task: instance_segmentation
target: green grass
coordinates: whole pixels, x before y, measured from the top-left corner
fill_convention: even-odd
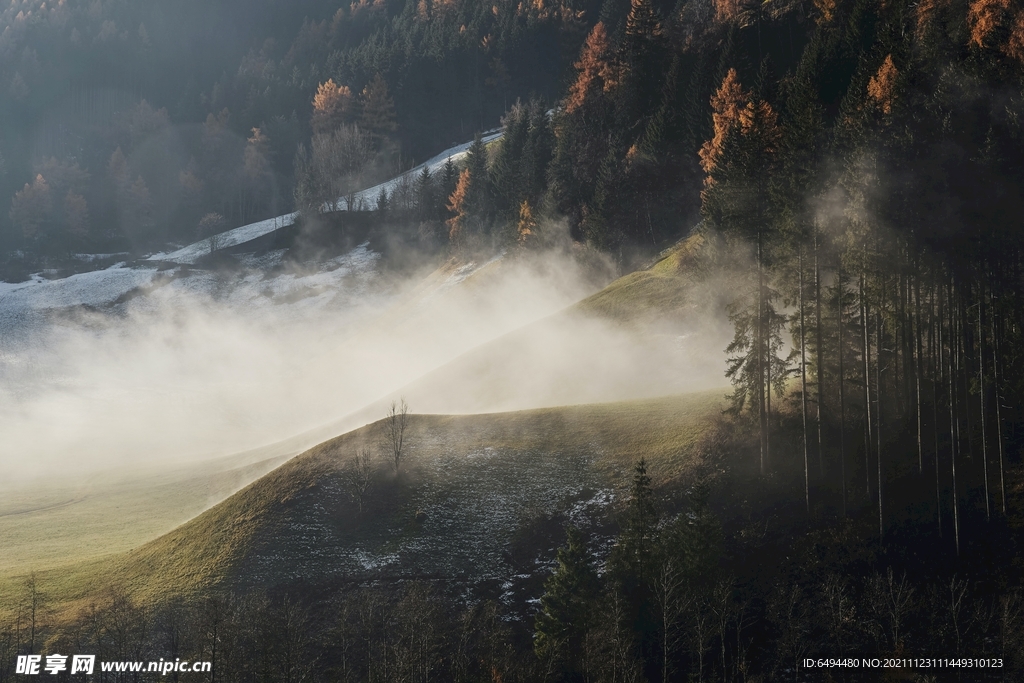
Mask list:
[[[51,484],[40,484],[4,491],[0,507],[0,608],[3,603],[5,577],[19,576],[35,570],[54,570],[68,565],[87,566],[104,557],[123,553],[175,528],[265,473],[284,460],[279,457],[243,464],[234,458],[174,469],[98,475],[74,484],[61,481]]]
[[[410,422],[405,476],[394,481],[382,466],[368,512],[358,515],[354,503],[338,489],[340,471],[346,456],[374,439],[372,425],[332,439],[295,458],[185,524],[133,550],[36,573],[56,615],[69,616],[116,585],[143,603],[157,603],[176,595],[191,595],[214,587],[273,583],[297,578],[333,575],[357,576],[361,570],[352,553],[355,548],[371,557],[402,556],[389,570],[402,575],[485,572],[494,559],[494,543],[511,538],[524,519],[577,503],[599,490],[622,491],[635,460],[647,456],[656,482],[683,476],[697,463],[693,448],[708,421],[722,411],[721,391],[649,400],[468,416],[414,415]],[[0,595],[13,593],[20,578],[10,571],[0,582]],[[430,511],[423,526],[412,521],[417,510]]]
[[[677,315],[686,309],[689,302],[688,294],[693,283],[700,250],[704,243],[702,237],[695,235],[681,242],[665,252],[659,260],[649,268],[628,274],[616,280],[603,289],[573,307],[583,313],[598,316],[604,319],[625,322],[641,321],[653,317]]]

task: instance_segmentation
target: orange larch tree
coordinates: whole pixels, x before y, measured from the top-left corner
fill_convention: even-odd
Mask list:
[[[464,238],[465,226],[468,216],[467,200],[471,190],[472,179],[470,170],[466,167],[460,174],[455,190],[450,197],[447,206],[448,210],[454,215],[446,221],[449,227],[449,238],[452,245],[456,249],[462,246]]]
[[[571,87],[565,102],[565,113],[570,114],[579,109],[587,102],[592,93],[609,91],[617,84],[617,73],[613,58],[612,47],[605,26],[599,21],[588,36],[578,61],[573,64],[578,73],[577,78]]]
[[[353,100],[351,91],[348,86],[335,84],[332,78],[325,82],[320,84],[313,100],[313,112],[311,123],[314,133],[331,132],[351,118],[353,109]]]

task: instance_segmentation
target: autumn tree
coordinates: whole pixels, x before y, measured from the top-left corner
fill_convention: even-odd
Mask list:
[[[311,120],[311,124],[314,134],[332,133],[343,124],[351,122],[354,117],[355,102],[350,88],[345,85],[337,85],[331,78],[319,85],[313,100],[313,112]]]
[[[602,200],[601,191],[606,193],[613,185],[617,167],[616,141],[614,128],[615,96],[621,80],[621,71],[616,50],[603,23],[599,21],[590,32],[574,66],[575,78],[564,101],[561,111],[556,111],[552,124],[555,139],[553,157],[550,169],[550,190],[557,210],[569,218],[570,225],[580,238],[584,235],[596,244],[604,246],[609,241],[604,220],[611,204]],[[594,181],[603,178],[607,181],[600,185]]]
[[[618,68],[614,60],[614,52],[606,28],[602,22],[598,22],[590,32],[583,47],[579,58],[573,65],[577,75],[569,90],[565,103],[565,114],[571,114],[585,107],[591,99],[615,88],[619,80]]]
[[[472,244],[477,244],[485,235],[490,225],[492,206],[490,199],[492,195],[487,162],[487,151],[478,132],[466,155],[465,166],[459,175],[456,187],[448,199],[447,207],[451,217],[447,222],[449,229],[449,238],[453,246],[459,248]]]
[[[447,209],[453,215],[446,222],[449,228],[449,239],[453,248],[460,249],[464,244],[466,236],[466,224],[470,220],[468,199],[473,180],[469,168],[464,168],[459,175],[457,184],[447,203]]]
[[[738,411],[749,401],[754,408],[760,425],[760,468],[765,473],[770,463],[769,425],[772,392],[780,391],[785,379],[785,364],[778,356],[781,346],[782,316],[776,312],[773,303],[778,294],[770,285],[768,252],[769,244],[769,173],[780,139],[777,116],[771,105],[743,88],[734,69],[730,69],[721,85],[711,99],[713,135],[700,149],[700,159],[706,174],[702,212],[709,223],[731,238],[752,249],[755,268],[749,283],[742,288],[743,295],[734,302],[731,315],[737,333],[728,350],[732,354],[728,374],[737,388],[734,398],[734,410]]]
[[[897,81],[899,74],[894,64],[891,53],[885,59],[874,76],[869,80],[867,88],[868,98],[881,113],[888,115],[892,113]]]
[[[518,221],[516,225],[516,243],[521,247],[532,246],[538,239],[538,233],[537,222],[533,215],[533,211],[528,200],[523,200],[520,207]]]
[[[969,41],[971,46],[978,48],[996,47],[1005,43],[1014,20],[1013,3],[1009,0],[974,0],[969,4],[967,22],[970,33]]]

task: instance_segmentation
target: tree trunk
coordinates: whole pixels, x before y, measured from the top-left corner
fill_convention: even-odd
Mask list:
[[[923,475],[923,448],[922,425],[921,390],[922,360],[922,340],[921,321],[920,290],[919,267],[915,271],[913,296],[914,300],[914,323],[912,327],[914,339],[913,346],[915,361],[915,406],[917,426],[917,440],[919,475]]]
[[[870,462],[872,433],[871,414],[870,379],[870,355],[868,321],[869,310],[865,295],[865,277],[862,271],[860,278],[860,289],[859,293],[861,313],[862,331],[862,347],[864,390],[865,424],[865,462],[866,494],[870,502],[871,496],[871,474]]]
[[[884,539],[884,530],[883,495],[884,489],[882,447],[882,394],[881,371],[882,331],[882,319],[880,309],[876,314],[876,424],[877,446],[877,470],[879,529],[880,539]]]
[[[983,319],[984,289],[979,284],[978,317],[978,337],[976,346],[977,350],[979,391],[981,440],[982,450],[986,521],[991,522],[991,511],[987,449],[985,410],[984,352],[984,334]]]
[[[805,314],[804,287],[803,244],[799,248],[799,290],[798,299],[800,323],[801,384],[802,431],[803,439],[803,453],[805,484],[805,503],[808,516],[810,516],[809,483],[808,443],[807,424],[807,391],[806,358]]]
[[[996,413],[997,438],[999,458],[1000,482],[1002,514],[1006,516],[1006,498],[1004,469],[1004,450],[1001,414],[1001,402],[999,378],[999,337],[996,326],[996,317],[993,305],[993,311],[990,315],[990,319],[993,343],[992,347],[993,359],[993,378],[994,398]]]
[[[933,415],[933,442],[936,490],[937,520],[940,539],[943,535],[940,476],[940,457],[938,423],[938,385],[941,380],[941,350],[942,346],[941,327],[942,311],[941,298],[938,298],[938,314],[937,318],[935,309],[937,294],[933,274],[932,279],[930,309],[931,313],[929,340],[931,348],[932,378],[931,382]]]
[[[954,532],[957,557],[960,553],[959,527],[958,494],[956,471],[956,457],[958,448],[957,419],[955,405],[955,380],[953,355],[955,348],[954,337],[953,286],[951,281],[948,291],[949,327],[950,325],[948,364],[950,425],[952,482],[952,491],[954,518]]]
[[[760,438],[760,475],[766,474],[768,459],[768,442],[766,405],[765,396],[765,375],[764,320],[764,308],[763,295],[764,285],[762,255],[762,243],[761,231],[758,229],[757,242],[758,292],[757,296],[756,349],[758,356],[758,403]]]
[[[844,357],[845,353],[844,340],[844,304],[843,295],[845,291],[845,284],[843,280],[842,264],[840,259],[837,278],[838,294],[838,331],[839,351],[838,355],[839,369],[840,434],[840,458],[841,492],[842,513],[844,520],[847,515],[846,482],[845,429],[845,390]]]
[[[814,254],[815,319],[816,329],[816,356],[817,414],[816,418],[817,432],[817,453],[820,479],[824,479],[822,424],[824,413],[824,385],[823,381],[824,373],[822,342],[821,302],[819,257],[818,250],[818,237],[817,230],[814,230],[813,238]]]

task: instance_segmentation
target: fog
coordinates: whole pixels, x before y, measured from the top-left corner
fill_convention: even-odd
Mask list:
[[[721,386],[727,330],[699,327],[698,311],[654,324],[623,324],[571,313],[555,314],[604,286],[614,277],[610,265],[558,249],[524,258],[507,257],[432,270],[432,264],[399,276],[386,273],[372,257],[334,281],[323,264],[269,279],[258,273],[192,273],[124,304],[98,312],[67,311],[37,329],[0,360],[4,379],[0,392],[0,467],[9,485],[113,470],[131,471],[226,456],[305,434],[281,449],[302,447],[383,416],[383,407],[391,396],[406,395],[414,412],[481,412],[652,396]]]

